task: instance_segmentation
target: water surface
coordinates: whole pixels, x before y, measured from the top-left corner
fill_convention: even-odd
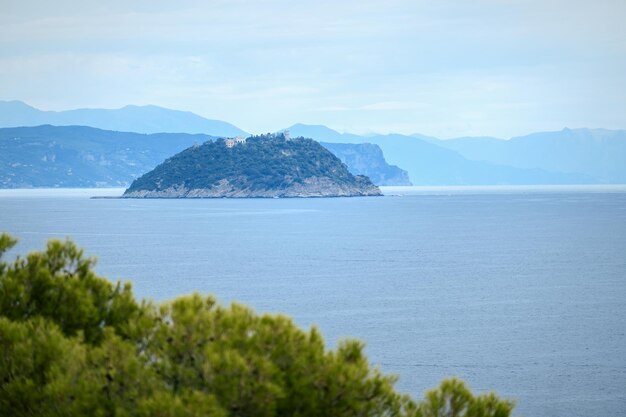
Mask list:
[[[137,296],[163,300],[194,291],[214,294],[225,303],[236,300],[262,311],[287,313],[302,326],[318,325],[331,347],[343,336],[366,340],[368,356],[386,372],[400,374],[399,389],[418,396],[447,376],[456,375],[468,381],[474,391],[492,390],[517,400],[516,416],[626,416],[626,191],[625,187],[547,187],[392,188],[384,190],[392,196],[378,198],[159,200],[89,199],[92,195],[120,195],[122,190],[71,191],[59,190],[0,190],[0,229],[19,237],[18,253],[41,248],[48,238],[69,236],[100,260],[96,270],[107,277],[132,281]]]

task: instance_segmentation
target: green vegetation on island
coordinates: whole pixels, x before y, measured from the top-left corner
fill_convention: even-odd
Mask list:
[[[192,197],[312,197],[381,195],[380,190],[366,177],[352,175],[340,160],[317,142],[310,139],[301,138],[291,139],[283,134],[271,134],[238,139],[220,139],[189,148],[168,159],[154,169],[134,181],[124,194],[125,197],[154,197],[169,198]]]
[[[124,416],[155,417],[246,416],[312,416],[503,417],[510,416],[514,404],[491,393],[475,395],[458,379],[448,379],[418,402],[394,390],[395,377],[385,375],[369,364],[363,352],[363,344],[353,340],[343,341],[335,351],[326,349],[322,337],[315,328],[305,331],[298,329],[289,318],[278,315],[259,315],[242,305],[220,306],[214,298],[195,294],[157,305],[149,301],[137,302],[129,284],[113,283],[93,273],[94,260],[87,258],[72,242],[50,241],[45,251],[33,252],[10,263],[1,258],[16,242],[9,235],[1,234],[0,242],[0,416],[23,417]]]

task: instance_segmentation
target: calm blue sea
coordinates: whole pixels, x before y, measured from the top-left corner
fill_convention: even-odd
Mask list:
[[[214,294],[225,303],[236,300],[262,311],[290,314],[302,327],[319,326],[331,348],[339,338],[350,337],[366,341],[369,358],[386,372],[400,374],[398,388],[419,397],[445,377],[455,375],[465,379],[475,391],[491,390],[517,400],[516,414],[528,417],[559,416],[626,416],[626,187],[465,187],[457,188],[388,188],[386,197],[333,199],[153,200],[89,199],[94,195],[118,195],[122,190],[0,190],[0,229],[19,237],[18,253],[40,248],[48,238],[69,236],[99,260],[97,271],[107,277],[132,281],[137,296],[163,300],[194,291]]]

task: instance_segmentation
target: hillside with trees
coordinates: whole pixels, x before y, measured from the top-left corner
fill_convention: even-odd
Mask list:
[[[329,151],[313,140],[302,138],[290,139],[282,133],[241,138],[236,142],[230,139],[220,139],[189,148],[168,159],[153,170],[136,179],[125,192],[123,197],[173,198],[190,197],[316,197],[381,195],[380,190],[366,177],[352,175],[341,161]]]
[[[212,136],[174,133],[145,134],[104,130],[82,126],[45,126],[9,128],[0,129],[0,188],[67,187],[115,187],[126,186],[142,174],[152,169],[166,158],[195,144],[211,140]]]

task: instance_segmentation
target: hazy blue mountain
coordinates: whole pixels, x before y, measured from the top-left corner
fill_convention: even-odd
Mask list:
[[[522,168],[536,168],[553,171],[585,174],[603,183],[626,183],[626,130],[586,129],[566,129],[560,131],[535,133],[506,140],[491,138],[463,138],[441,141],[439,145],[455,151],[472,160],[480,160]]]
[[[408,173],[403,166],[396,163],[389,165],[389,160],[386,156],[386,152],[377,146],[381,152],[380,156],[374,154],[373,148],[363,147],[354,147],[355,145],[370,144],[375,145],[374,141],[380,135],[371,135],[363,136],[347,133],[341,133],[322,125],[308,125],[299,123],[291,126],[288,129],[292,137],[307,137],[315,139],[341,159],[353,173],[366,175],[377,185],[410,185],[411,181]],[[334,144],[347,146],[331,146]]]
[[[396,134],[365,137],[351,134],[342,134],[323,126],[310,126],[299,124],[288,128],[292,135],[310,136],[319,141],[329,142],[370,143],[378,145],[382,150],[387,162],[408,171],[411,182],[416,185],[487,185],[510,184],[557,184],[596,183],[595,179],[588,175],[573,173],[550,172],[542,169],[523,169],[481,161],[470,160],[459,153],[441,146],[437,141],[430,138],[426,140],[415,137]]]
[[[296,124],[289,128],[292,137],[302,136],[328,143],[361,144],[370,143],[379,146],[387,163],[407,171],[411,182],[417,185],[512,184],[626,183],[626,130],[566,129],[556,132],[542,132],[506,140],[489,137],[475,137],[444,140],[417,134],[409,136],[396,134],[363,136],[338,132],[321,125]],[[0,127],[44,124],[67,125],[77,124],[120,131],[133,131],[142,133],[165,132],[207,133],[213,136],[228,136],[247,135],[241,129],[221,121],[205,119],[192,113],[166,109],[154,106],[127,106],[117,110],[84,109],[56,112],[39,110],[19,101],[0,101]],[[375,182],[389,178],[390,173],[375,172],[376,169],[388,169],[369,158],[374,155],[368,151],[361,155],[344,156],[344,160],[356,172],[365,172],[366,159],[374,164],[369,171]],[[7,154],[0,155],[0,159],[17,171],[21,160],[30,156],[17,153],[12,161]],[[159,149],[146,148],[137,150],[166,157],[184,148],[177,148],[168,155],[160,153]],[[102,183],[111,184],[122,178],[125,184],[130,178],[112,175]],[[17,172],[9,172],[6,164],[2,169],[9,174],[15,176],[13,185],[19,176]],[[22,152],[29,152],[30,148],[22,143]]]
[[[469,160],[458,153],[434,144],[415,138],[398,135],[387,135],[368,139],[381,147],[389,162],[402,167],[408,171],[413,184],[434,185],[487,185],[510,184],[566,184],[595,182],[591,178],[576,174],[565,174],[537,169],[523,169],[486,162]]]
[[[321,142],[344,143],[366,143],[370,136],[363,136],[347,133],[341,133],[322,125],[307,125],[298,123],[288,128],[289,131],[292,137],[297,137],[299,136],[312,138]]]
[[[375,185],[390,186],[411,185],[408,174],[409,173],[396,166],[387,163],[379,146],[367,143],[358,144],[334,143],[322,142],[320,144],[330,151],[342,161],[348,168],[350,172],[356,175],[366,175]]]
[[[156,106],[135,106],[131,105],[118,109],[82,109],[63,111],[42,111],[19,101],[0,101],[0,127],[36,126],[46,124],[61,126],[79,125],[126,132],[151,133],[198,133],[224,137],[230,137],[247,134],[245,132],[233,125],[222,121],[206,119],[193,113],[168,109]]]
[[[417,133],[415,133],[408,136],[423,140],[427,142],[437,143],[442,140],[436,137],[430,136],[429,136]]]
[[[212,136],[202,135],[164,133],[158,134],[144,134],[109,131],[88,127],[76,126],[58,127],[46,125],[36,127],[0,128],[0,188],[125,186],[172,155],[190,146],[211,140]]]
[[[36,127],[0,128],[0,188],[59,187],[85,187],[126,186],[143,174],[151,170],[166,159],[195,144],[200,144],[216,138],[208,135],[163,133],[157,134],[145,134],[111,131],[81,126],[56,126],[44,125]],[[376,180],[385,184],[401,184],[403,178],[409,180],[404,171],[386,164],[380,150],[374,145],[330,145],[334,147],[337,154],[341,154],[349,160],[348,169],[355,175],[374,174]],[[369,170],[365,162],[372,164]]]

